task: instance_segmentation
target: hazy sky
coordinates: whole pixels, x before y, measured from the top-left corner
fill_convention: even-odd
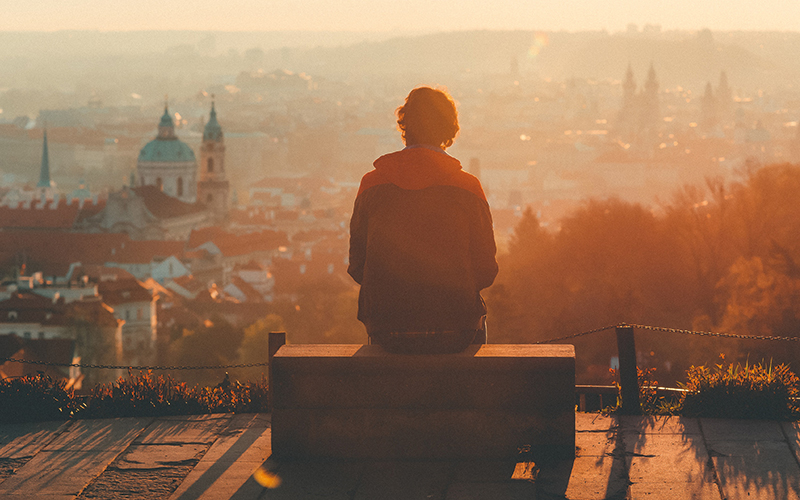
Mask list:
[[[90,30],[212,30],[235,31],[290,30],[381,31],[416,31],[476,29],[606,30],[621,31],[629,23],[662,25],[663,29],[696,29],[797,30],[800,25],[800,0],[466,0],[449,1],[426,0],[0,0],[0,31],[48,31],[68,29]]]

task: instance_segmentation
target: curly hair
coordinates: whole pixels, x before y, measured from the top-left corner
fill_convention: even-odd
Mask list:
[[[452,98],[446,91],[438,90],[428,87],[419,87],[412,90],[407,97],[403,106],[398,107],[396,111],[398,128],[401,132],[405,145],[425,144],[444,147],[445,148],[451,146],[459,130],[458,118],[455,104]]]

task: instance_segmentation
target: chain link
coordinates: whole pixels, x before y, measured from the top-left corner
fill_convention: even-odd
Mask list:
[[[242,364],[220,365],[196,366],[140,366],[118,365],[87,364],[73,363],[61,363],[23,360],[12,358],[0,358],[0,361],[21,363],[37,365],[63,367],[72,367],[90,369],[118,369],[127,370],[127,369],[144,371],[151,370],[166,370],[170,371],[177,370],[201,370],[257,367],[268,366],[268,362]]]
[[[615,328],[619,325],[610,325],[582,332],[569,335],[562,337],[545,340],[534,342],[531,344],[542,344],[576,338],[587,335]]]
[[[800,337],[761,336],[757,335],[743,335],[726,333],[688,330],[682,329],[644,325],[634,324],[623,324],[622,326],[628,326],[645,330],[654,331],[658,331],[691,335],[715,337],[730,338],[748,340],[786,341],[795,342],[800,341]]]

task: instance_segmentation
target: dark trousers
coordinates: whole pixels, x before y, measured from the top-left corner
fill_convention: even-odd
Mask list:
[[[481,328],[472,330],[420,331],[378,332],[370,332],[370,338],[372,343],[379,345],[389,352],[403,354],[448,354],[462,352],[471,344],[487,344],[487,336],[484,315],[481,319]]]

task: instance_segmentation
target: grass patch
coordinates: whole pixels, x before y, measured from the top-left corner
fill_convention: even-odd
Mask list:
[[[65,389],[65,382],[55,381],[46,375],[40,374],[0,381],[0,422],[4,423],[67,419],[159,416],[222,413],[251,413],[268,411],[268,387],[266,379],[242,384],[237,381],[231,383],[227,377],[217,387],[195,387],[175,380],[169,375],[155,375],[151,372],[129,373],[128,377],[94,388],[88,397],[76,396],[71,389]]]
[[[800,418],[800,410],[795,399],[799,395],[800,379],[784,364],[773,366],[771,362],[767,365],[762,363],[726,365],[722,362],[711,368],[705,366],[691,367],[687,374],[687,383],[680,385],[687,391],[679,402],[676,411],[684,416],[751,419],[794,420]]]

